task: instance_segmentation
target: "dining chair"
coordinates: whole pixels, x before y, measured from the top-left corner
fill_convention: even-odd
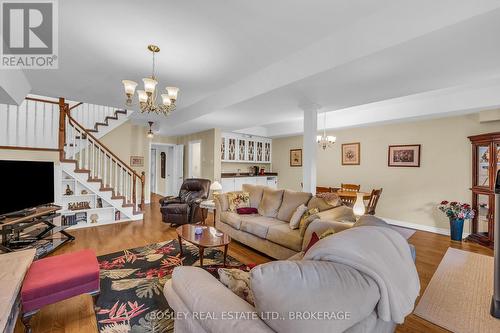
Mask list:
[[[360,190],[360,185],[354,184],[341,184],[341,190],[344,191],[348,191],[359,192]]]
[[[356,201],[356,197],[341,197],[341,200],[343,204],[349,207],[353,207]]]
[[[316,193],[327,193],[331,192],[331,191],[330,187],[317,186],[316,189]]]
[[[373,215],[375,215],[375,211],[376,207],[381,195],[383,189],[381,188],[379,189],[374,189],[372,190],[370,198],[368,204],[366,208],[366,214]]]

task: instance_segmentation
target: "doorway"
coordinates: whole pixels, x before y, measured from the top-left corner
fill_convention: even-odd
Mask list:
[[[183,145],[152,143],[150,145],[150,192],[154,193],[161,196],[174,196],[178,195],[179,189],[182,183],[183,177],[182,168],[183,170]]]
[[[189,144],[188,148],[189,152],[188,163],[188,174],[189,178],[201,178],[201,140],[197,140],[193,141],[190,141]]]
[[[153,193],[157,194],[157,180],[156,176],[157,164],[156,160],[157,154],[157,152],[156,148],[151,148],[150,154],[151,152],[150,172],[150,192]]]

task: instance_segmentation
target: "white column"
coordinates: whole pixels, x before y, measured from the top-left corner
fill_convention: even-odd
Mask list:
[[[316,192],[317,172],[316,174],[317,144],[316,140],[317,132],[317,121],[319,105],[315,104],[300,105],[304,112],[304,123],[303,146],[303,191],[315,194]]]

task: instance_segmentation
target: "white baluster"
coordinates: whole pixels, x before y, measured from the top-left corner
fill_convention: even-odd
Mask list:
[[[118,183],[118,163],[119,162],[115,161],[114,166],[114,187],[116,195],[118,195],[119,190]]]
[[[83,169],[83,149],[80,149],[79,152],[79,168],[82,169]],[[83,135],[81,131],[78,131],[79,137],[79,145],[81,148],[82,135]]]
[[[74,125],[71,128],[72,145],[73,145],[72,149],[73,153],[72,159],[75,160],[76,154],[77,153],[76,148],[76,131]]]

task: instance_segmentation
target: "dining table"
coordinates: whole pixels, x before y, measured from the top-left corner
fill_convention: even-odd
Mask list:
[[[346,191],[339,190],[333,193],[337,194],[341,199],[353,199],[357,198],[357,194],[359,193],[363,194],[363,199],[365,200],[369,200],[371,196],[371,193],[365,192]]]

